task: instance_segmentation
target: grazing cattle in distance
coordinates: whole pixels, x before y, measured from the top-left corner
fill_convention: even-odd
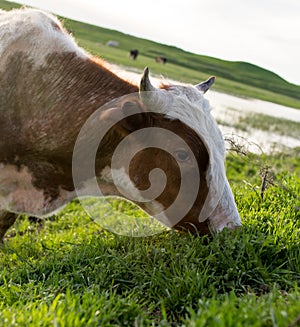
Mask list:
[[[106,46],[113,47],[119,47],[119,42],[114,40],[109,40],[106,44]]]
[[[166,64],[167,62],[167,58],[166,57],[158,56],[155,58],[155,61],[158,63]]]
[[[135,49],[136,50],[130,50],[130,55],[129,53],[130,57],[131,58],[133,58],[131,59],[136,60],[139,54],[139,50]]]
[[[194,86],[166,85],[156,88],[150,82],[148,68],[144,72],[139,87],[120,78],[111,72],[103,61],[93,57],[77,46],[73,39],[64,29],[56,17],[35,9],[21,9],[0,14],[0,241],[19,213],[24,213],[38,217],[45,217],[60,209],[77,196],[88,195],[87,186],[90,180],[96,180],[104,195],[116,195],[130,199],[151,215],[158,215],[166,225],[179,229],[197,230],[201,235],[217,232],[227,227],[231,229],[241,225],[240,219],[230,187],[226,178],[224,165],[225,151],[223,138],[210,112],[209,102],[202,96],[213,83],[214,78]],[[74,171],[85,167],[90,150],[82,144],[81,162],[77,168],[73,164],[76,147],[82,140],[94,141],[102,126],[118,117],[118,122],[112,126],[100,143],[96,154],[93,172],[97,175],[82,174],[75,188]],[[163,149],[156,149],[150,146],[136,152],[127,170],[122,166],[130,153],[143,144],[148,145],[145,138],[136,136],[139,130],[149,130],[150,141],[162,142],[157,133],[151,135],[151,130],[171,133],[185,142],[181,144],[165,138],[168,153]],[[159,188],[164,178],[151,177],[157,168],[164,171],[166,182],[160,195],[145,202],[142,193],[149,188],[151,183]],[[129,140],[118,169],[113,168],[113,153],[124,139]],[[185,208],[187,199],[191,196],[193,184],[198,184],[193,200],[181,220],[174,221],[173,215]],[[183,179],[192,180],[184,193],[178,196]],[[94,115],[94,119],[86,135],[81,136],[87,121]],[[135,195],[133,201],[128,194]]]
[[[67,31],[70,35],[74,36],[74,30],[72,29],[67,29]]]

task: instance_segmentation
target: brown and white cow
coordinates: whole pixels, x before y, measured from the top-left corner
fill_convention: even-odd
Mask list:
[[[119,78],[107,68],[105,63],[91,56],[77,46],[71,36],[66,33],[58,19],[46,13],[31,8],[7,12],[0,11],[0,241],[19,213],[25,213],[39,217],[46,216],[61,208],[78,195],[88,195],[86,188],[89,178],[94,178],[87,173],[74,183],[74,153],[74,146],[80,144],[80,135],[91,115],[95,115],[101,129],[101,125],[117,117],[118,121],[106,134],[99,144],[95,160],[96,180],[104,195],[118,195],[130,199],[152,215],[156,215],[166,224],[177,229],[197,229],[201,235],[215,231],[220,231],[225,227],[234,228],[242,224],[225,174],[224,163],[225,148],[221,134],[210,112],[210,107],[203,95],[213,82],[214,78],[194,86],[165,85],[157,89],[150,84],[148,68],[144,73],[139,87]],[[167,150],[148,146],[137,152],[125,170],[120,159],[118,169],[112,168],[112,160],[115,149],[126,138],[130,139],[123,151],[124,161],[129,152],[147,141],[134,132],[148,129],[168,131],[185,141],[182,145],[170,139],[165,145]],[[156,167],[164,171],[166,182],[160,195],[148,201],[141,200],[143,192],[149,188],[151,183],[159,189],[162,181],[158,178],[149,181],[149,177]],[[194,184],[198,186],[191,205],[184,211]],[[189,181],[184,193],[178,196],[183,177]],[[83,169],[85,165],[85,156],[89,155],[88,146],[77,158],[81,158]],[[161,142],[159,135],[149,133],[149,139]],[[185,212],[179,221],[172,218],[179,211]],[[96,138],[94,132],[90,138]],[[129,193],[137,197],[130,198]]]

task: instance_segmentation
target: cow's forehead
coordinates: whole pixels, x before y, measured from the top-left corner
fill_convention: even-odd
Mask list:
[[[196,87],[189,85],[168,85],[159,90],[153,91],[146,96],[142,95],[146,100],[148,110],[157,112],[165,115],[171,119],[177,119],[181,121],[200,136],[209,151],[218,152],[223,155],[225,153],[223,137],[211,113],[211,108],[209,102]]]
[[[205,126],[213,125],[216,123],[212,120],[210,104],[207,99],[205,99],[202,93],[198,91],[195,87],[191,86],[171,85],[166,89],[161,90],[158,98],[159,104],[156,110],[166,115],[180,120],[192,128],[201,135],[202,133],[202,129],[201,127],[205,122]]]
[[[211,108],[208,100],[193,86],[169,85],[166,89],[162,90],[158,98],[160,106],[159,110],[164,114],[171,118],[178,119],[184,123],[197,133],[205,145],[208,151],[210,159],[210,166],[213,171],[219,170],[220,171],[223,164],[225,152],[225,146],[222,134],[216,122],[211,113]]]
[[[189,101],[196,104],[197,102],[200,106],[199,107],[200,110],[205,110],[207,106],[202,106],[205,101],[205,100],[202,93],[197,90],[196,87],[194,87],[190,85],[170,85],[167,91],[177,97],[180,97]]]

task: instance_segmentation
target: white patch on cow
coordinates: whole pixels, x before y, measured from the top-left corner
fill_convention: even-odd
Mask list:
[[[6,58],[8,58],[11,53],[20,52],[27,53],[29,57],[34,58],[33,63],[38,66],[44,64],[44,58],[50,53],[75,52],[79,57],[88,58],[84,50],[78,47],[72,37],[65,32],[59,20],[54,16],[38,10],[26,8],[27,9],[18,9],[5,12],[0,14],[0,59],[1,57],[0,67],[6,63]]]
[[[101,172],[100,174],[100,178],[104,181],[108,183],[113,183],[112,174],[111,175],[111,170],[110,166],[106,166]]]
[[[9,211],[17,213],[33,213],[37,212],[42,213],[44,206],[44,200],[45,202],[43,191],[35,188],[32,184],[32,176],[28,170],[28,169],[24,167],[20,169],[13,165],[5,165],[1,167],[0,174],[0,208]]]
[[[126,198],[132,201],[142,202],[146,202],[148,200],[146,200],[141,196],[140,192],[135,186],[132,182],[128,175],[125,171],[125,168],[123,167],[119,169],[112,169],[108,166],[102,170],[102,171],[100,175],[102,179],[106,182],[114,184],[118,189],[120,193],[120,195],[122,195]]]
[[[19,168],[14,165],[7,165],[1,164],[0,169],[0,209],[20,214],[24,213],[40,217],[45,217],[53,214],[54,212],[59,211],[71,200],[75,197],[75,193],[61,189],[58,197],[52,202],[47,201],[44,194],[44,190],[35,188],[32,182],[32,175],[26,166]]]

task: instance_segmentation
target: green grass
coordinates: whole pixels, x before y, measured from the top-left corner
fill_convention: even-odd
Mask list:
[[[7,326],[224,326],[293,326],[300,313],[300,207],[299,203],[300,185],[299,148],[291,153],[262,156],[229,154],[227,162],[227,171],[243,221],[243,228],[230,234],[225,231],[212,239],[169,231],[164,231],[151,237],[137,238],[121,236],[106,231],[88,217],[76,201],[72,203],[59,215],[47,220],[42,224],[30,224],[26,216],[22,216],[8,234],[5,245],[0,254],[0,325]],[[133,211],[131,205],[123,201],[115,210],[115,219],[120,213],[132,211],[132,216],[143,216],[136,207]],[[269,183],[261,199],[262,167],[268,167],[273,173],[268,175]]]
[[[128,69],[133,69],[141,72],[145,66],[149,66],[152,73],[183,82],[196,84],[212,75],[217,76],[217,81],[214,86],[214,89],[224,92],[244,97],[256,98],[292,107],[296,108],[300,108],[300,86],[289,83],[274,73],[262,68],[249,63],[241,62],[232,62],[206,56],[193,54],[172,46],[163,45],[149,40],[139,38],[116,31],[78,22],[73,20],[63,18],[66,27],[74,32],[75,38],[79,45],[86,49],[94,55],[101,57],[109,62],[124,66]],[[138,48],[141,54],[136,61],[130,60],[128,54],[130,50]],[[11,2],[0,0],[0,8],[8,9],[19,6]],[[153,59],[158,55],[162,55],[168,58],[168,63],[164,65],[156,63]],[[107,47],[105,43],[110,40],[116,40],[120,43],[118,48]]]
[[[225,231],[213,238],[193,236],[189,234],[163,230],[155,235],[141,238],[121,236],[102,229],[107,224],[116,228],[143,229],[153,223],[143,212],[128,202],[111,199],[101,204],[101,226],[90,219],[77,201],[72,202],[58,215],[39,223],[31,223],[27,216],[20,216],[15,225],[8,232],[4,247],[0,251],[0,326],[11,327],[62,326],[187,326],[191,327],[210,326],[267,326],[289,327],[300,326],[300,167],[299,162],[300,148],[286,153],[259,156],[252,154],[245,155],[230,153],[226,159],[227,173],[243,222],[243,228],[232,233]],[[185,81],[196,82],[210,74],[218,75],[217,87],[221,90],[245,96],[251,95],[299,107],[299,88],[287,84],[269,72],[244,63],[230,63],[185,53],[178,49],[161,45],[145,40],[140,40],[112,31],[70,21],[65,21],[67,26],[74,28],[75,36],[81,45],[112,62],[139,69],[149,64],[152,71]],[[128,61],[128,49],[136,46],[137,41],[143,54],[136,63]],[[172,58],[171,62],[164,66],[154,63],[152,57],[158,52]],[[96,44],[119,37],[122,41],[118,50]],[[279,126],[285,134],[287,128],[298,134],[298,125],[285,125],[273,120],[269,124]],[[251,127],[267,130],[268,126],[264,125],[254,115]],[[8,9],[13,4],[0,0],[0,7]],[[123,218],[125,214],[131,218],[126,227]],[[262,190],[262,179],[267,181]],[[150,226],[159,230],[160,226]],[[268,88],[260,87],[269,84]]]

